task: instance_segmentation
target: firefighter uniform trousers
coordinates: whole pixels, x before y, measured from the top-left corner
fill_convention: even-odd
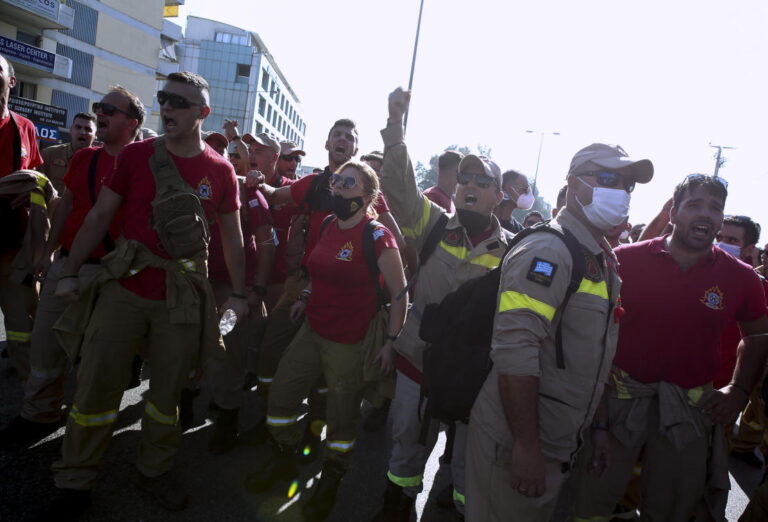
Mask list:
[[[273,438],[280,443],[291,446],[298,445],[302,435],[298,423],[302,401],[322,375],[328,384],[326,421],[327,425],[325,459],[337,461],[344,469],[348,467],[355,442],[360,414],[360,406],[364,390],[363,369],[365,351],[364,340],[354,344],[337,343],[323,338],[313,331],[305,320],[280,362],[269,393],[266,421]]]
[[[251,307],[248,316],[238,321],[231,332],[223,338],[227,352],[222,360],[214,359],[210,362],[211,368],[211,391],[214,401],[221,409],[238,409],[242,406],[243,398],[243,389],[247,365],[248,347],[257,334],[256,331],[260,322],[263,321],[263,315],[260,310],[255,307]],[[231,284],[210,280],[218,308],[221,306],[232,293]]]
[[[423,475],[426,463],[436,441],[440,422],[432,420],[423,445],[419,440],[422,429],[421,415],[424,409],[423,405],[419,413],[420,385],[397,370],[397,378],[395,395],[390,408],[390,418],[393,444],[389,461],[388,480],[401,487],[407,496],[415,498],[422,490]],[[464,513],[465,495],[465,460],[467,437],[467,425],[459,422],[456,426],[456,431],[451,462],[451,471],[453,482],[453,498],[455,506],[460,513]]]
[[[62,458],[52,465],[57,488],[91,489],[95,484],[102,459],[114,430],[122,396],[131,374],[131,361],[139,348],[148,342],[148,359],[152,369],[149,390],[145,395],[145,406],[142,421],[142,435],[137,464],[139,472],[148,477],[159,476],[169,471],[180,442],[181,430],[178,424],[178,406],[181,390],[187,384],[200,341],[200,324],[172,324],[166,301],[142,298],[123,288],[119,281],[113,280],[103,286],[86,331],[81,352],[81,361],[77,376],[78,382],[74,403],[68,418],[62,449]]]
[[[55,291],[65,258],[57,257],[50,267],[42,288],[35,316],[30,349],[30,375],[25,386],[24,401],[21,412],[22,417],[33,422],[51,423],[60,421],[65,382],[70,362],[54,333],[52,326],[70,303],[56,296]],[[81,288],[86,287],[102,267],[99,263],[87,263],[82,265],[79,274]]]
[[[548,522],[555,508],[561,487],[568,474],[564,472],[563,463],[545,456],[545,493],[539,497],[527,497],[509,487],[512,479],[512,449],[497,443],[478,423],[470,422],[467,444],[467,476],[472,478],[467,483],[467,493],[466,518],[467,522],[507,522],[511,521],[532,522]],[[595,518],[595,522],[603,520]]]
[[[265,332],[259,347],[258,366],[258,393],[263,397],[267,397],[280,362],[289,345],[297,334],[302,323],[294,323],[290,318],[290,310],[300,294],[309,282],[309,278],[302,270],[298,270],[286,280],[283,294],[279,299],[274,309],[270,310]],[[310,419],[320,421],[325,417],[328,389],[321,375],[319,380],[313,388],[309,389]]]
[[[30,286],[14,283],[10,277],[13,270],[11,265],[19,250],[17,250],[7,253],[0,254],[0,307],[4,317],[8,354],[21,382],[25,383],[29,375],[30,369],[30,358],[29,351],[36,305],[37,301],[37,292],[34,286]]]

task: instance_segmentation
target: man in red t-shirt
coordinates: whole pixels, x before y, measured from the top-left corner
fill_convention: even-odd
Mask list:
[[[449,214],[453,214],[456,210],[452,198],[456,188],[457,182],[458,166],[464,154],[454,150],[445,150],[438,158],[438,175],[437,184],[423,191],[423,193],[426,197],[440,206]]]
[[[76,392],[63,443],[61,459],[53,464],[56,486],[61,489],[50,510],[72,516],[86,509],[102,458],[110,440],[134,352],[145,344],[153,368],[142,421],[142,438],[137,465],[139,471],[137,485],[168,510],[181,510],[187,505],[187,493],[169,474],[181,437],[177,414],[180,394],[194,368],[206,366],[212,356],[221,355],[214,296],[206,276],[207,249],[201,240],[187,256],[170,257],[166,249],[181,251],[190,239],[180,244],[163,239],[152,226],[154,220],[166,239],[175,230],[162,224],[169,214],[153,211],[154,204],[191,187],[205,215],[186,225],[198,227],[201,219],[218,221],[233,292],[220,308],[233,310],[240,319],[248,314],[244,280],[244,258],[239,218],[238,184],[231,165],[201,140],[200,127],[210,112],[208,83],[196,73],[171,73],[163,89],[157,95],[165,136],[129,144],[120,154],[113,176],[107,179],[96,202],[76,236],[62,270],[56,292],[60,297],[76,297],[81,290],[77,275],[80,267],[102,240],[119,208],[123,209],[120,240],[114,252],[102,259],[105,269],[77,302],[71,305],[57,323],[57,330],[83,335],[84,342]],[[156,177],[174,178],[166,162],[172,162],[185,186],[174,189],[163,186],[163,198],[156,201]],[[65,347],[75,351],[80,347],[67,342]],[[76,326],[88,321],[84,331]]]
[[[4,318],[7,337],[7,354],[13,364],[22,383],[26,380],[29,373],[29,345],[37,296],[32,284],[20,284],[11,280],[9,276],[13,270],[11,264],[22,246],[27,225],[33,218],[39,223],[45,223],[45,207],[30,203],[29,192],[15,197],[0,197],[0,274],[0,305]],[[0,54],[0,179],[20,169],[33,169],[42,163],[36,140],[35,128],[32,122],[8,109],[10,90],[16,82],[13,66]],[[45,240],[41,237],[38,246]]]
[[[30,349],[31,373],[25,387],[24,401],[21,413],[1,435],[5,440],[26,441],[41,437],[59,428],[65,382],[69,361],[53,331],[53,325],[69,303],[54,294],[59,274],[78,231],[99,194],[105,179],[111,175],[117,157],[125,146],[133,141],[144,120],[145,110],[139,98],[122,87],[114,87],[94,107],[97,128],[96,135],[104,145],[102,149],[86,147],[76,152],[62,181],[66,187],[56,208],[44,253],[35,270],[39,279],[44,281],[35,318]],[[78,274],[83,287],[88,285],[101,268],[100,260],[113,246],[119,234],[119,218],[115,218],[108,234],[89,255]],[[61,246],[61,251],[56,260],[51,264],[53,254]]]
[[[573,513],[580,519],[609,518],[625,490],[637,460],[642,462],[643,497],[640,510],[648,520],[688,521],[707,490],[708,479],[728,483],[727,468],[708,470],[708,456],[724,446],[722,431],[713,430],[713,424],[731,424],[745,404],[764,367],[767,344],[762,337],[768,330],[765,294],[755,271],[711,244],[721,227],[727,191],[723,179],[699,174],[689,176],[675,188],[670,217],[674,226],[671,235],[616,248],[622,281],[621,304],[615,317],[621,320],[613,373],[613,388],[606,388],[603,405],[596,414],[593,429],[608,431],[607,448],[611,463],[602,475],[587,472],[591,450],[584,448],[578,467],[580,490]],[[720,340],[727,325],[736,319],[744,336],[730,384],[717,391],[711,386],[720,368]],[[711,507],[714,520],[724,518],[724,505]]]

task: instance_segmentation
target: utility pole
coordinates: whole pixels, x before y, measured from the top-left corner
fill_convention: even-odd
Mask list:
[[[536,195],[537,181],[540,162],[542,152],[544,137],[546,135],[551,135],[558,136],[561,134],[558,132],[540,132],[540,140],[538,150],[537,160],[534,178],[533,188],[533,192],[534,196]],[[531,130],[526,130],[526,133],[535,134],[535,131]]]
[[[708,147],[716,148],[717,152],[714,157],[716,161],[715,164],[714,177],[718,177],[720,168],[723,166],[726,161],[726,158],[722,156],[722,149],[735,149],[735,147],[718,145],[714,145],[710,142]]]
[[[423,10],[424,0],[421,0],[418,20],[413,53],[412,60],[408,89],[409,91],[412,89],[417,53],[422,15]],[[405,113],[404,120],[404,124],[403,126],[404,134],[407,128],[408,116],[409,108]]]

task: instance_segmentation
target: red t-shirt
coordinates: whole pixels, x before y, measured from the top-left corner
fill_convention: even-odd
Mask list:
[[[270,206],[270,211],[274,228],[278,242],[275,252],[275,260],[268,284],[281,284],[287,279],[286,258],[286,254],[288,243],[288,237],[291,220],[298,212],[298,205],[281,205],[277,204]],[[279,181],[275,183],[274,179],[270,182],[271,186],[278,188],[291,185],[299,181],[280,176]]]
[[[732,321],[727,327],[721,339],[720,346],[721,366],[717,376],[714,380],[713,387],[717,389],[724,387],[731,381],[737,360],[737,353],[738,345],[742,337],[737,321]],[[768,299],[768,282],[764,278],[760,278],[766,296]]]
[[[8,111],[13,113],[17,124],[20,137],[21,150],[20,161],[20,169],[33,169],[43,163],[42,158],[38,149],[34,124],[29,120],[18,114],[12,111]],[[9,116],[0,120],[0,177],[4,177],[14,172],[14,147],[16,132],[15,128]]]
[[[90,193],[89,176],[90,163],[95,152],[100,149],[89,147],[79,151],[72,157],[63,181],[72,196],[73,205],[59,237],[59,244],[67,250],[71,250],[72,244],[88,213],[93,206]],[[97,199],[105,180],[111,175],[115,167],[116,157],[109,154],[102,148],[97,161],[94,189],[94,194]],[[120,235],[121,208],[113,220],[108,233],[114,242]],[[102,241],[88,257],[101,258],[107,253]]]
[[[302,259],[302,264],[308,267],[308,259],[318,240],[320,228],[325,217],[331,213],[330,210],[326,211],[320,210],[314,210],[310,212],[309,229],[306,240],[305,250]],[[298,180],[292,184],[290,190],[293,201],[298,205],[303,201],[312,183],[312,180],[319,174],[310,174]]]
[[[665,237],[619,247],[615,251],[620,264],[619,273],[622,279],[621,301],[626,313],[621,319],[615,364],[641,382],[667,381],[687,389],[713,382],[720,368],[720,340],[727,325],[732,321],[749,322],[766,315],[766,298],[758,276],[750,267],[713,246],[711,253],[685,272],[664,248]]]
[[[246,211],[240,210],[240,218],[243,235],[246,267],[245,280],[246,285],[250,286],[254,285],[258,269],[257,248],[254,232],[259,226],[272,224],[272,219],[265,199],[258,189],[245,187]],[[210,279],[231,284],[231,279],[227,268],[222,246],[220,229],[218,221],[210,226],[211,237],[209,247],[208,271]]]
[[[444,209],[450,214],[456,213],[456,210],[452,198],[436,185],[425,190],[423,193],[426,197]]]
[[[390,208],[389,208],[383,193],[380,193],[378,198],[373,208],[379,216],[380,215],[385,212],[390,212]]]
[[[124,198],[123,207],[124,211],[121,229],[123,237],[139,241],[160,257],[170,257],[162,250],[157,233],[151,227],[152,205],[155,195],[155,181],[149,165],[149,159],[154,152],[152,145],[154,138],[127,145],[118,158],[117,166],[111,178],[107,179],[105,185]],[[213,221],[216,215],[230,213],[238,210],[240,205],[237,180],[232,165],[206,144],[204,152],[193,157],[183,158],[171,155],[183,179],[197,191],[209,222]],[[121,280],[122,285],[145,299],[165,299],[165,273],[162,269],[146,268],[136,274]]]
[[[365,337],[370,322],[376,314],[377,296],[376,289],[364,256],[362,238],[365,224],[373,219],[367,215],[360,223],[351,229],[340,230],[336,219],[329,223],[323,233],[321,240],[317,242],[307,265],[312,285],[312,291],[306,309],[306,316],[311,327],[323,338],[337,342],[350,344],[358,342]],[[386,227],[378,226],[373,233],[377,260],[385,248],[397,248],[394,237]]]

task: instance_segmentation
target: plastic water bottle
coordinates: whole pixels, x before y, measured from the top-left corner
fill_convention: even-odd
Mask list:
[[[221,335],[224,336],[230,333],[233,329],[237,321],[237,316],[235,312],[231,309],[227,309],[221,317],[219,326]]]

